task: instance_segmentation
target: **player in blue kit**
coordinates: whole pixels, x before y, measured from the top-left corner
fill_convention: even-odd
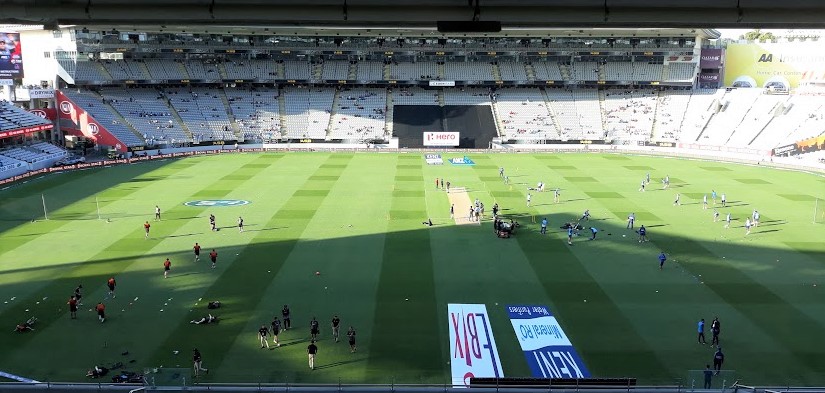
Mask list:
[[[658,256],[660,268],[660,270],[662,270],[665,262],[667,259],[667,258],[664,252],[661,252],[659,256]]]

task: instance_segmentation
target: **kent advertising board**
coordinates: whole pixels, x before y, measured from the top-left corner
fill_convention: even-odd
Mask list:
[[[578,354],[560,325],[548,308],[544,306],[528,305],[511,305],[506,307],[513,327],[528,364],[534,377],[547,378],[563,378],[572,379],[589,378],[590,374],[581,358]]]
[[[729,44],[725,52],[725,71],[724,82],[725,86],[735,86],[766,87],[772,84],[783,85],[787,88],[793,88],[810,83],[825,81],[825,48],[820,42],[797,42],[795,43],[765,43]]]
[[[499,378],[504,376],[490,322],[490,318],[485,305],[481,304],[448,304],[448,313],[450,348],[450,360],[452,385],[468,387],[470,383],[470,378],[481,377]]]
[[[423,132],[423,146],[431,146],[454,147],[459,145],[460,139],[459,132]]]

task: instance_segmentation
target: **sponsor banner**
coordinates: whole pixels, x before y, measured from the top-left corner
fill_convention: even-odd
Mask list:
[[[722,49],[712,48],[702,48],[700,56],[700,68],[705,69],[718,69],[722,67]]]
[[[13,32],[0,32],[0,42],[2,42],[0,49],[0,79],[21,79],[23,75],[22,48],[20,40],[20,34]]]
[[[720,74],[716,73],[700,73],[699,76],[699,80],[700,82],[709,83],[718,83],[720,80]]]
[[[55,89],[47,88],[21,88],[19,87],[15,89],[15,97],[17,101],[23,101],[33,99],[50,99],[54,98]]]
[[[54,125],[50,124],[46,124],[44,125],[40,125],[34,126],[18,129],[4,131],[0,132],[0,139],[21,135],[42,131],[52,129]]]
[[[790,156],[799,154],[799,150],[796,144],[790,144],[792,145],[788,145],[775,148],[772,153],[775,156],[788,155]]]
[[[99,123],[86,111],[78,106],[65,95],[61,91],[56,91],[58,113],[57,114],[58,118],[62,120],[67,120],[80,128],[61,127],[61,130],[70,135],[82,136],[94,140],[97,145],[114,147],[119,152],[127,152],[126,144],[122,142]],[[69,122],[64,122],[60,125],[67,124]]]
[[[131,164],[146,161],[162,159],[177,158],[208,154],[252,152],[279,151],[276,149],[254,148],[243,148],[245,149],[219,150],[190,151],[153,155],[152,156],[146,155],[134,156],[130,158],[106,160],[59,166],[32,171],[16,176],[4,179],[0,179],[0,186],[10,183],[28,178],[34,175],[62,172],[64,171],[125,164]]]
[[[825,48],[820,42],[796,42],[792,43],[765,43],[729,44],[725,53],[725,71],[724,82],[725,86],[746,87],[766,87],[773,86],[777,87],[794,88],[808,84],[825,81]]]
[[[428,165],[439,165],[443,164],[443,159],[441,155],[439,154],[426,154],[424,155],[425,161]]]
[[[528,364],[534,377],[549,378],[567,378],[574,379],[589,378],[590,374],[581,358],[577,353],[560,325],[547,307],[531,305],[512,305],[506,307],[513,327]]]
[[[460,158],[453,158],[449,159],[449,161],[452,165],[465,166],[470,166],[475,165],[474,161],[468,157],[464,156]]]
[[[450,358],[452,382],[453,386],[469,386],[471,377],[487,377],[500,378],[504,376],[496,346],[489,317],[485,305],[481,304],[448,304],[448,315],[450,338]]]
[[[423,146],[450,146],[454,147],[459,145],[460,139],[460,132],[423,132]]]
[[[226,207],[243,206],[248,204],[252,202],[245,200],[196,200],[190,201],[184,203],[185,206],[196,207]]]
[[[457,84],[456,83],[455,81],[434,81],[432,80],[427,84],[431,87],[453,87]]]

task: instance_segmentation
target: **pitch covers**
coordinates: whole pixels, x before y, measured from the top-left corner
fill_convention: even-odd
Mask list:
[[[520,305],[507,306],[507,311],[519,342],[534,377],[551,378],[589,378],[590,374],[585,365],[554,316],[546,306]]]
[[[472,377],[504,377],[488,314],[484,304],[448,304],[448,315],[450,338],[450,358],[452,382],[453,386],[468,386]]]

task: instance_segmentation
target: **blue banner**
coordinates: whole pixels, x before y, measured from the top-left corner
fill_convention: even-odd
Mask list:
[[[465,156],[461,158],[450,158],[449,161],[452,165],[470,166],[475,165],[474,161],[469,158],[469,157]]]
[[[549,378],[589,378],[590,374],[585,365],[554,316],[547,307],[530,305],[512,305],[506,307],[516,335],[534,377]]]

